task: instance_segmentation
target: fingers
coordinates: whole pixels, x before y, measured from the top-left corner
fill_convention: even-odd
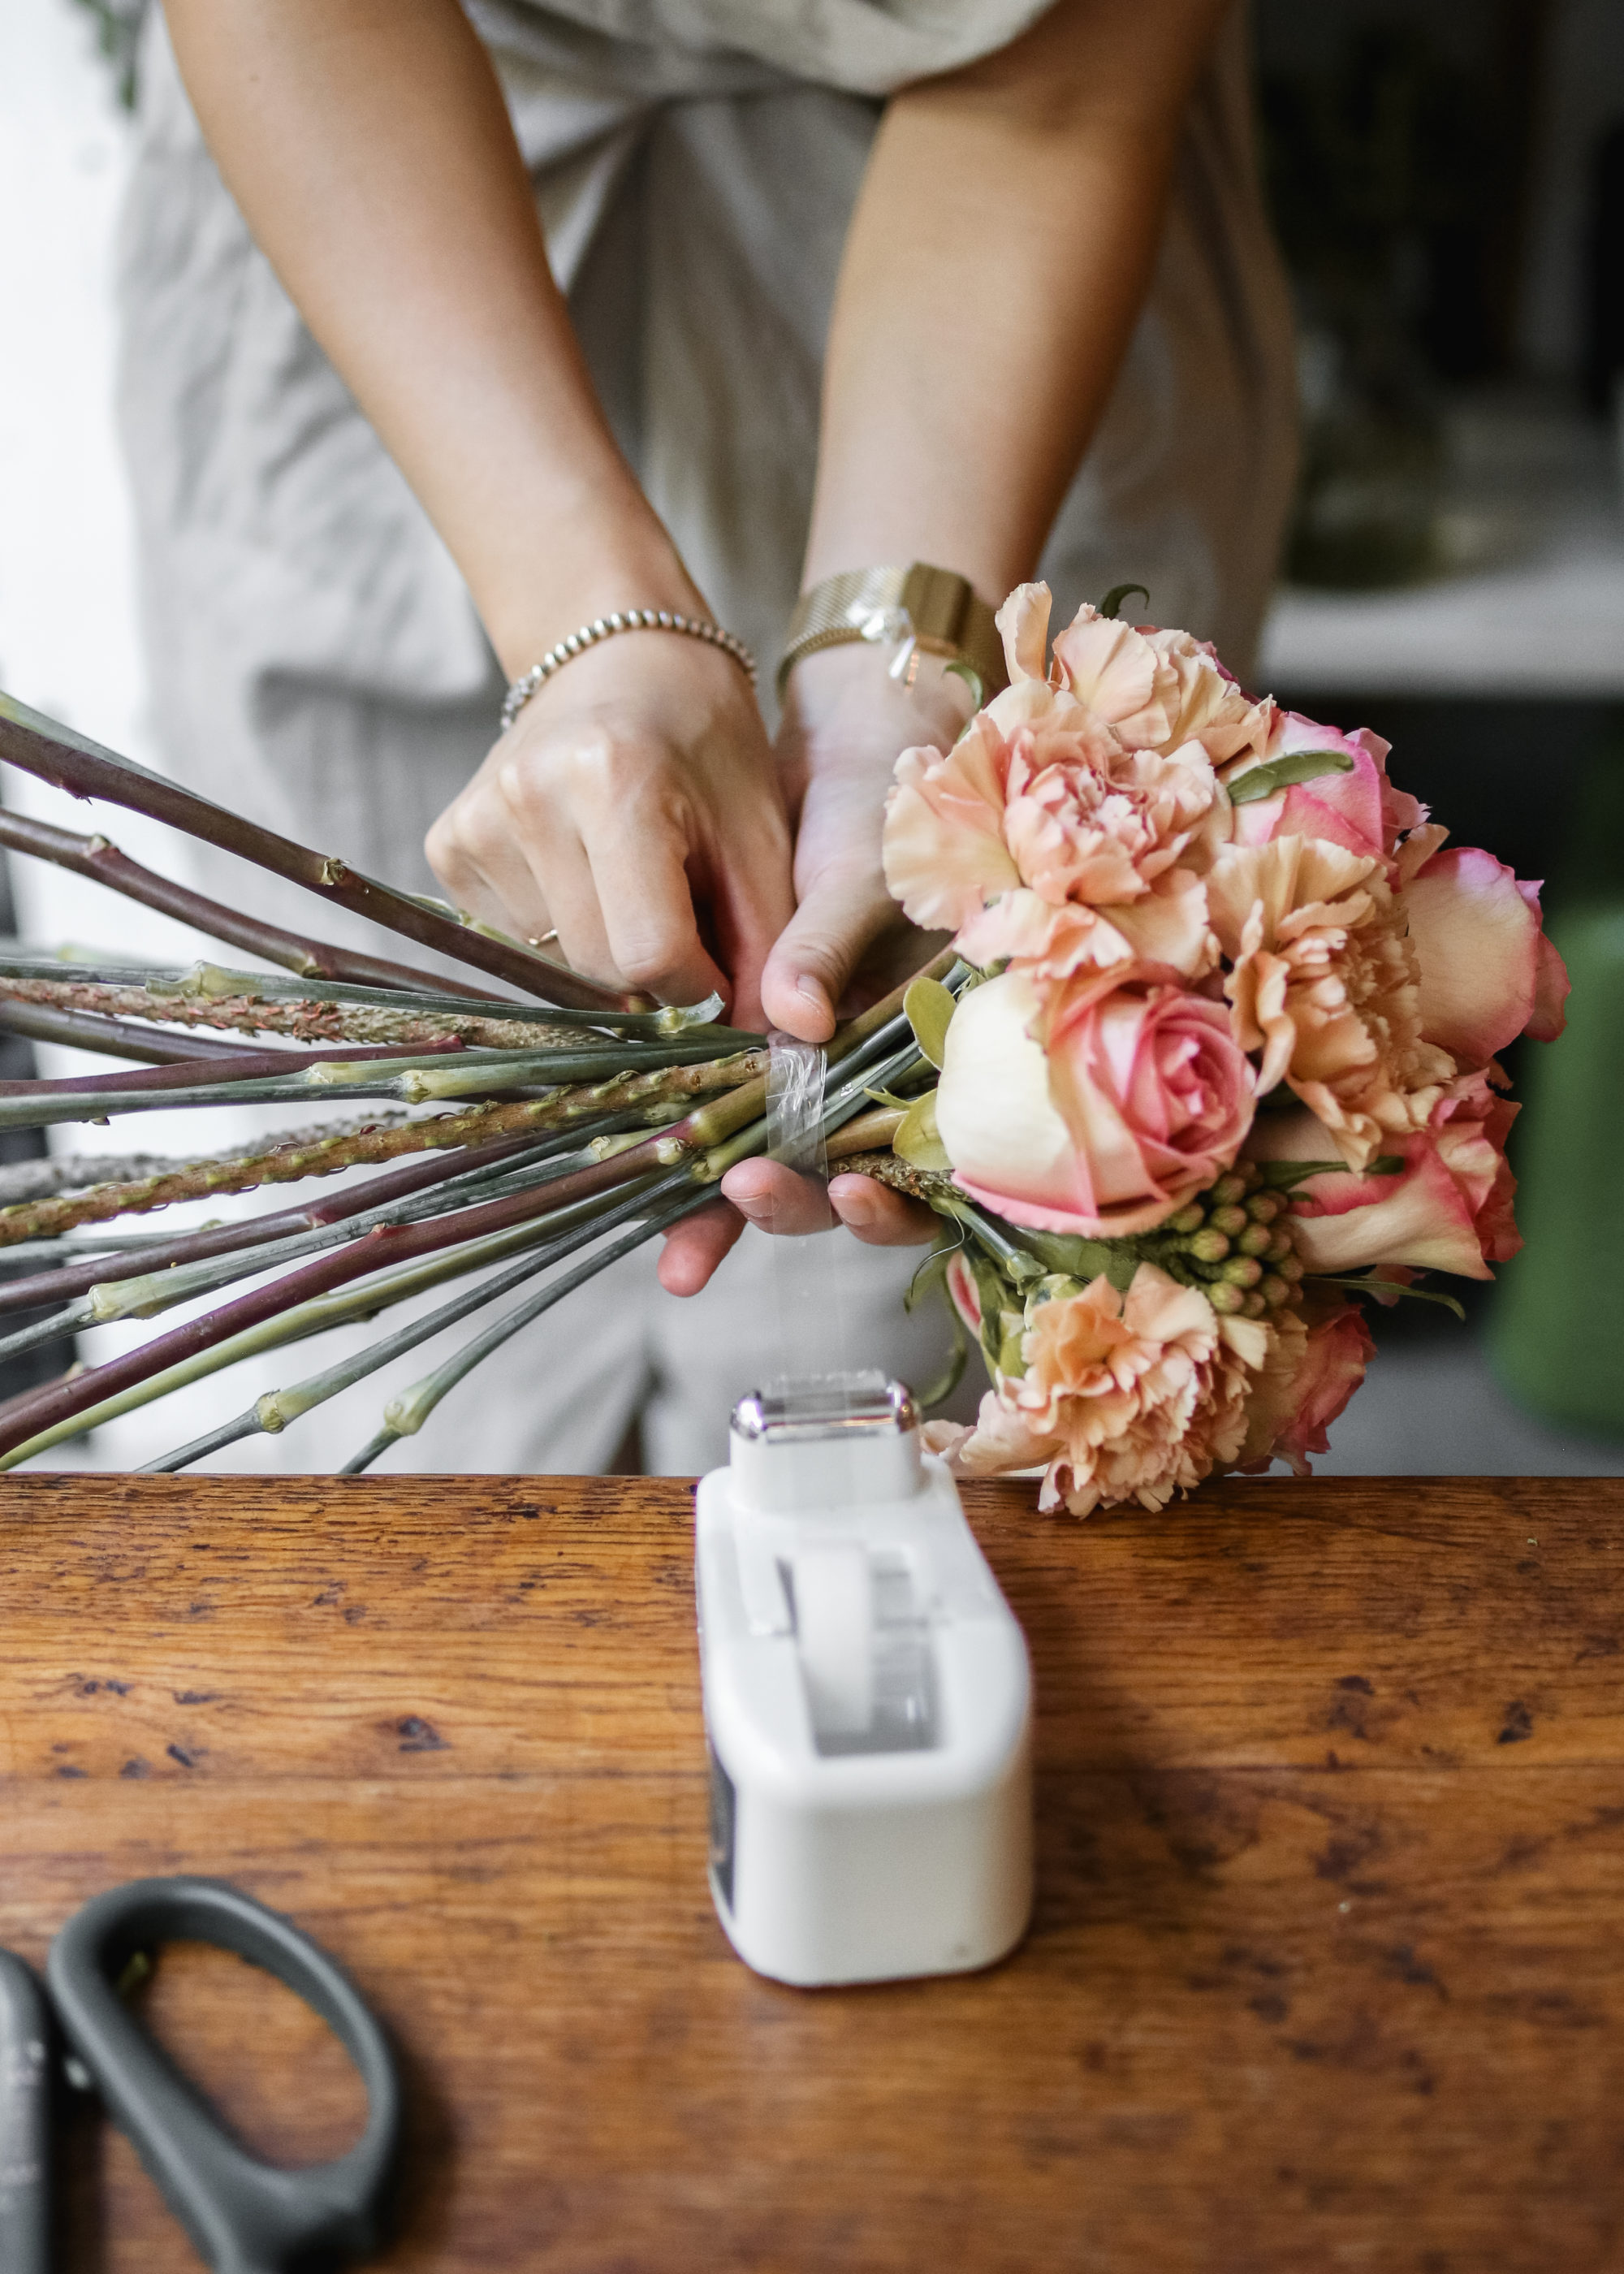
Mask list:
[[[867,862],[860,867],[826,870],[813,884],[768,959],[761,980],[765,1016],[772,1023],[804,1041],[826,1042],[834,1031],[837,1008],[853,969],[869,944],[896,918],[897,910]]]
[[[430,862],[458,905],[531,939],[556,929],[564,955],[583,974],[678,1002],[695,1002],[717,990],[732,998],[732,1018],[760,1021],[759,969],[793,910],[788,826],[761,721],[729,665],[718,681],[715,657],[673,653],[682,643],[651,644],[630,670],[622,658],[605,683],[595,683],[593,656],[571,666],[577,677],[545,711],[531,706],[429,835]]]
[[[739,1163],[722,1178],[722,1192],[744,1217],[762,1230],[784,1236],[801,1236],[831,1229],[835,1220],[820,1182],[800,1176],[783,1163],[758,1158]]]
[[[836,1175],[827,1187],[827,1200],[820,1185],[797,1175],[782,1163],[757,1158],[738,1163],[722,1178],[722,1192],[741,1216],[763,1230],[780,1235],[800,1236],[828,1229],[836,1219],[867,1245],[910,1246],[928,1243],[938,1227],[938,1220],[929,1207],[906,1199],[869,1178],[854,1174]]]
[[[848,1173],[831,1179],[829,1198],[843,1225],[866,1244],[885,1246],[924,1245],[939,1231],[941,1221],[927,1205],[908,1200],[870,1178]]]
[[[433,825],[425,846],[431,864],[455,906],[530,941],[556,928],[560,953],[581,973],[610,984],[624,983],[614,965],[585,852],[572,827],[547,825],[537,813],[516,814],[503,769],[498,772],[482,772]]]
[[[725,1201],[696,1212],[666,1232],[658,1273],[661,1285],[675,1297],[693,1296],[704,1287],[742,1233],[746,1220],[779,1234],[801,1235],[828,1229],[833,1220],[817,1189],[780,1163],[756,1159],[737,1164],[722,1181]],[[866,1244],[886,1246],[927,1245],[940,1226],[929,1208],[908,1201],[868,1178],[848,1174],[832,1179],[828,1196],[841,1224]]]
[[[702,1290],[744,1231],[744,1220],[733,1208],[719,1202],[682,1220],[665,1234],[664,1247],[657,1271],[661,1286],[679,1298],[695,1295]]]
[[[641,989],[664,999],[694,1003],[727,983],[701,940],[685,867],[689,847],[665,778],[669,753],[599,728],[578,734],[545,766],[519,755],[499,769],[497,782],[519,855],[543,888],[568,959],[590,975]]]
[[[791,880],[789,830],[786,819],[776,796],[754,817],[754,825],[725,846],[710,903],[718,951],[733,980],[731,1018],[734,1025],[763,1032],[770,1026],[762,1000],[762,975],[771,949],[793,915],[794,900]]]

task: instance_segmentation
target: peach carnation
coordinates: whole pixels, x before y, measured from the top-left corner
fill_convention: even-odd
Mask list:
[[[1220,851],[1207,881],[1210,920],[1223,953],[1234,967],[1225,982],[1237,1040],[1244,1050],[1261,1050],[1260,1095],[1283,1079],[1326,1126],[1336,1151],[1354,1168],[1364,1170],[1388,1140],[1422,1127],[1455,1066],[1448,1055],[1422,1038],[1417,963],[1378,855],[1355,855],[1333,843],[1287,835],[1260,846],[1229,846]]]
[[[1049,1510],[1064,1502],[1076,1515],[1130,1501],[1154,1510],[1237,1457],[1246,1435],[1246,1401],[1252,1374],[1266,1362],[1274,1330],[1265,1322],[1218,1317],[1200,1291],[1180,1285],[1155,1266],[1140,1264],[1124,1296],[1103,1275],[1075,1291],[1047,1291],[1028,1302],[1019,1374],[1003,1374],[984,1399],[974,1431],[932,1424],[927,1438],[963,1475],[997,1474],[1043,1464],[1046,1472],[1040,1505]]]
[[[1109,721],[1126,747],[1169,752],[1197,742],[1214,766],[1227,764],[1252,751],[1260,755],[1271,731],[1275,706],[1248,697],[1219,662],[1214,647],[1181,630],[1131,626],[1085,605],[1054,643],[1054,666],[1060,684],[1100,718]],[[1030,584],[1017,588],[998,614],[1012,681],[1018,668],[1040,672],[1051,600],[1046,585]]]
[[[1110,724],[1042,676],[1021,675],[974,720],[951,752],[919,748],[901,754],[887,802],[883,848],[887,885],[916,924],[956,931],[967,959],[982,965],[1015,957],[1051,959],[1060,970],[1149,958],[1195,976],[1210,968],[1214,953],[1195,866],[1205,866],[1205,849],[1181,862],[1217,801],[1214,771],[1199,742],[1170,753],[1126,747]]]

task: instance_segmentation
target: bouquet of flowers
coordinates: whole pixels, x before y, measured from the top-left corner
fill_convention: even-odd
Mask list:
[[[1387,745],[1365,729],[1346,734],[1245,695],[1207,644],[1085,606],[1048,650],[1049,591],[1025,585],[999,614],[1011,681],[949,751],[910,750],[899,759],[884,826],[886,881],[915,922],[950,930],[972,976],[964,992],[914,1004],[921,1043],[941,1071],[893,1138],[893,1160],[854,1163],[929,1200],[963,1229],[941,1266],[955,1310],[979,1344],[993,1381],[974,1430],[932,1424],[934,1441],[966,1475],[1044,1467],[1044,1506],[1160,1505],[1216,1470],[1306,1465],[1362,1378],[1372,1347],[1359,1299],[1393,1302],[1421,1270],[1483,1278],[1519,1247],[1504,1141],[1516,1111],[1494,1055],[1522,1033],[1549,1040],[1560,1031],[1568,977],[1543,931],[1538,892],[1484,851],[1448,847],[1446,830],[1387,777]]]
[[[1517,1246],[1503,1144],[1515,1111],[1493,1055],[1516,1035],[1559,1033],[1567,977],[1542,931],[1538,892],[1484,852],[1461,849],[1387,778],[1382,742],[1321,727],[1244,694],[1202,642],[1116,618],[1124,587],[1048,644],[1048,590],[1026,585],[999,614],[1011,681],[950,749],[904,752],[886,807],[885,875],[908,918],[953,940],[920,976],[842,1028],[830,1045],[819,1129],[830,1158],[929,1202],[945,1226],[920,1283],[940,1282],[993,1378],[974,1430],[931,1423],[931,1440],[966,1475],[1043,1468],[1045,1506],[1160,1505],[1216,1470],[1305,1462],[1362,1376],[1370,1348],[1359,1298],[1392,1300],[1424,1269],[1480,1277]],[[0,697],[0,757],[68,790],[165,820],[504,984],[462,984],[272,927],[136,866],[109,842],[0,812],[0,844],[86,874],[277,968],[158,970],[0,955],[0,1027],[145,1065],[76,1079],[0,1085],[0,1128],[109,1120],[163,1106],[364,1104],[364,1116],[185,1160],[68,1156],[0,1171],[0,1252],[38,1267],[0,1284],[0,1310],[30,1321],[0,1340],[0,1359],[108,1319],[147,1317],[256,1281],[123,1354],[0,1405],[0,1468],[202,1376],[467,1279],[448,1300],[249,1405],[152,1466],[173,1471],[256,1432],[278,1430],[468,1316],[497,1314],[387,1408],[345,1472],[417,1429],[480,1360],[603,1267],[709,1201],[728,1165],[772,1145],[767,1039],[718,1026],[720,1002],[666,1010],[595,986],[513,939],[275,835]],[[189,1198],[380,1167],[317,1200],[177,1234],[102,1228]]]

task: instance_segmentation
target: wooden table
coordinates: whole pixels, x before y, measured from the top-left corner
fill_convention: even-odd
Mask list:
[[[1214,1489],[1162,1519],[1041,1519],[1018,1489],[974,1492],[975,1525],[1031,1640],[1038,1682],[1040,1905],[1029,1943],[990,1976],[857,1992],[801,1994],[755,1979],[727,1951],[704,1886],[705,1799],[686,1488],[660,1480],[84,1480],[45,1475],[0,1487],[0,1941],[34,1959],[84,1897],[130,1875],[189,1869],[228,1876],[289,1913],[344,1959],[407,2052],[416,2127],[404,2226],[392,2267],[659,2274],[665,2270],[1084,2270],[1089,2274],[1369,2268],[1380,2274],[1578,2274],[1624,2265],[1624,1483],[1568,1480],[1274,1483]],[[287,1993],[229,1957],[177,1948],[162,1962],[147,2013],[254,2144],[298,2161],[330,2150],[359,2112],[342,2055]],[[193,2262],[124,2141],[86,2117],[73,2134],[71,2267],[171,2272]]]

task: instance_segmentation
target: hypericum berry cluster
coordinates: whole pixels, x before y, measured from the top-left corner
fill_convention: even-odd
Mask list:
[[[1247,1163],[1231,1170],[1165,1222],[1155,1236],[1170,1275],[1201,1288],[1217,1312],[1257,1318],[1287,1302],[1304,1275],[1304,1266],[1295,1253],[1286,1196],[1266,1187],[1257,1165]]]

